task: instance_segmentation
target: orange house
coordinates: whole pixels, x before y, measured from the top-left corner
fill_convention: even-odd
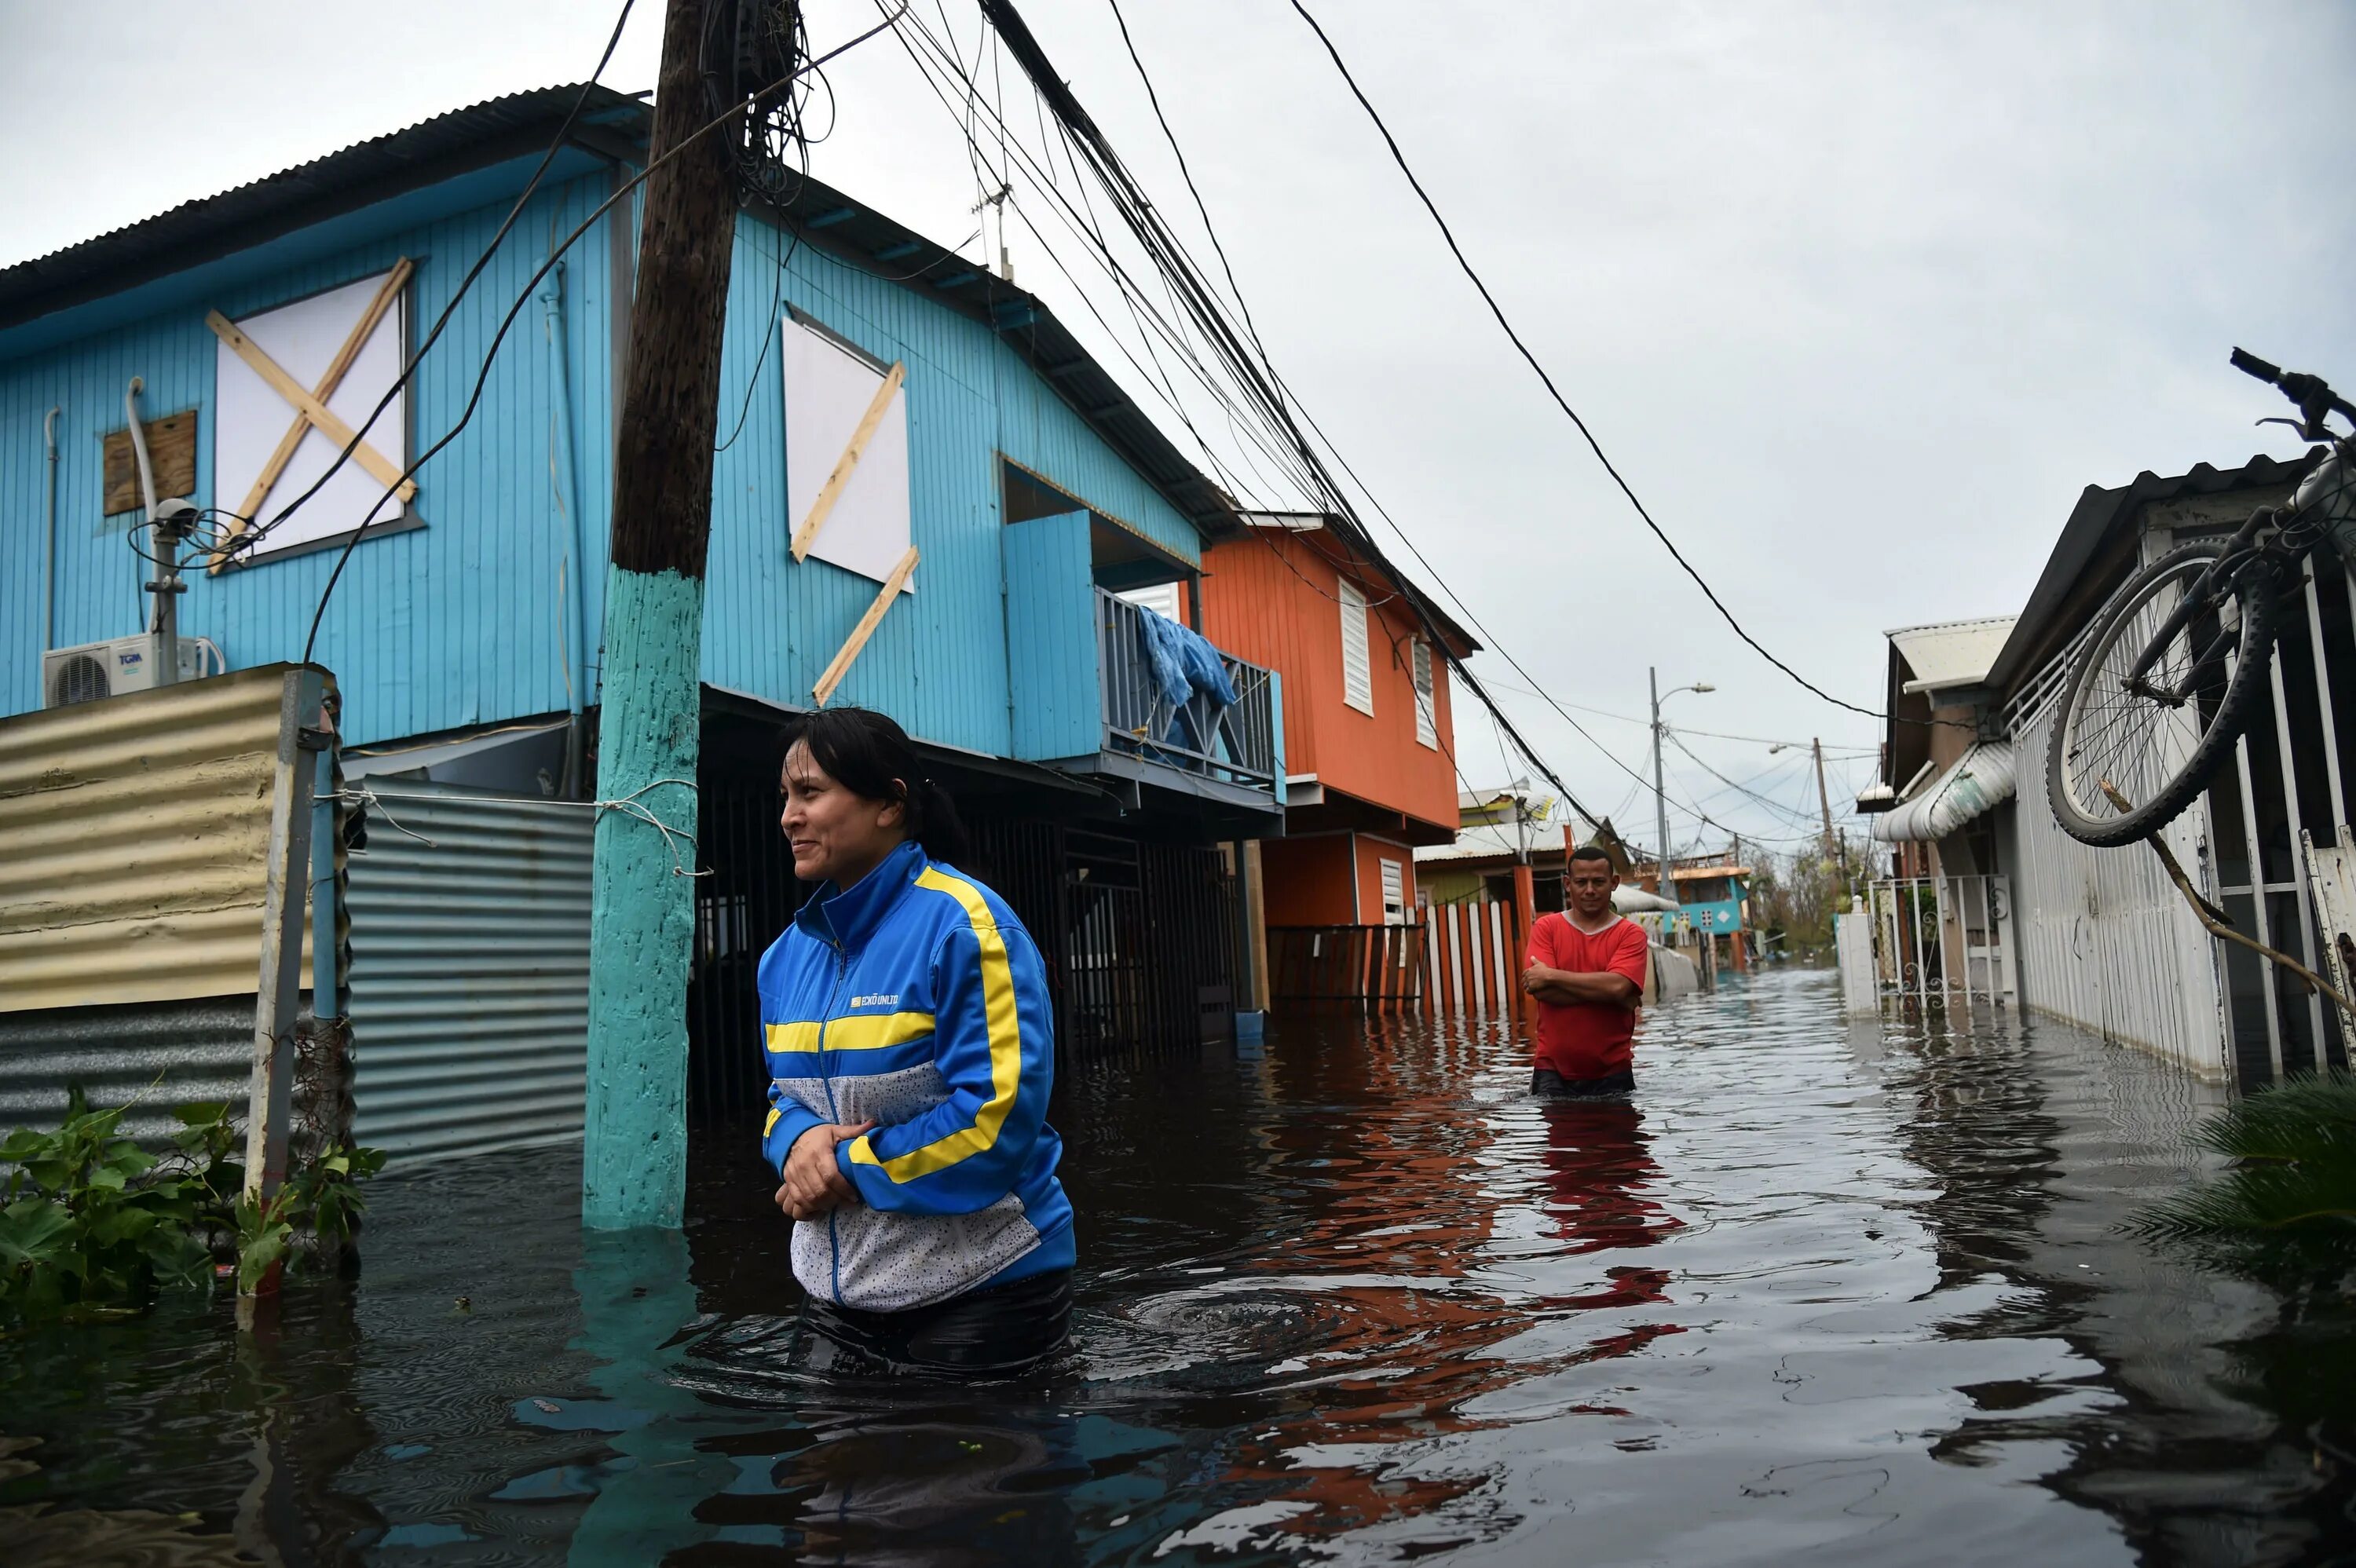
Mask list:
[[[1286,780],[1285,837],[1260,845],[1267,927],[1408,923],[1416,918],[1414,847],[1452,842],[1458,829],[1458,789],[1446,656],[1432,646],[1414,606],[1421,603],[1460,658],[1479,645],[1416,590],[1357,560],[1321,514],[1245,513],[1248,532],[1205,550],[1200,628],[1215,645],[1281,674]]]

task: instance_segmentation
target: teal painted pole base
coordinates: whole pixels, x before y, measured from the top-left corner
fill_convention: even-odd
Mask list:
[[[604,1434],[616,1456],[605,1462],[595,1493],[575,1528],[566,1558],[572,1568],[644,1568],[712,1539],[718,1530],[697,1517],[699,1508],[727,1492],[741,1477],[736,1463],[725,1455],[701,1451],[697,1439],[712,1433],[714,1412],[686,1385],[688,1354],[671,1342],[698,1312],[688,1249],[681,1233],[642,1230],[584,1237],[583,1264],[575,1275],[584,1330],[572,1343],[604,1363],[586,1377],[603,1399],[566,1403],[561,1418]],[[541,1407],[518,1402],[518,1415],[528,1424],[543,1416]]]
[[[583,1195],[583,1220],[594,1230],[680,1225],[685,1188],[686,996],[693,928],[693,861],[699,805],[693,787],[700,752],[700,651],[703,583],[673,571],[649,574],[615,567],[608,575],[596,795],[602,802],[634,801],[673,830],[669,836],[629,809],[601,809],[595,830]]]

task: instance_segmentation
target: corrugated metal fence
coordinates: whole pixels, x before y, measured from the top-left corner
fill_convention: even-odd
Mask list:
[[[27,714],[0,722],[0,1012],[252,995],[256,987],[273,786],[289,666],[272,666],[166,688]]]
[[[368,846],[350,861],[351,991],[357,1139],[403,1162],[580,1137],[583,1130],[594,812],[578,804],[513,798],[453,785],[372,780],[367,800]]]
[[[2094,849],[2065,835],[2052,814],[2041,773],[2057,705],[2050,704],[2019,734],[2019,755],[2034,761],[2038,772],[2015,807],[2017,869],[2013,877],[2024,1005],[2107,1038],[2151,1051],[2213,1080],[2228,1075],[2216,968],[2209,939],[2165,874],[2157,857],[2138,845],[2124,849]],[[2196,808],[2179,817],[2162,835],[2195,880],[2208,879],[2207,810]]]
[[[0,722],[0,1129],[57,1123],[76,1083],[100,1106],[140,1102],[123,1126],[131,1136],[154,1141],[173,1128],[172,1109],[194,1101],[226,1101],[242,1116],[253,1066],[268,847],[276,762],[294,690],[322,675],[278,664],[151,691],[25,714]],[[334,1099],[316,1104],[298,1079],[296,1117],[334,1116]],[[332,875],[314,888],[321,900],[337,896]],[[314,1033],[306,1019],[294,1024],[298,1047]],[[305,921],[305,993],[312,922]]]

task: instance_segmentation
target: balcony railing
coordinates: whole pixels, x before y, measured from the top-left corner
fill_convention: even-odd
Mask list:
[[[1219,656],[1238,700],[1224,708],[1199,692],[1183,703],[1172,703],[1155,675],[1146,646],[1141,618],[1153,613],[1100,589],[1097,590],[1098,660],[1106,749],[1229,784],[1274,793],[1276,772],[1276,708],[1270,671],[1221,651]]]

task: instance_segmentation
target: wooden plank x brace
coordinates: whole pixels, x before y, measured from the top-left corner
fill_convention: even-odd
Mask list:
[[[380,323],[398,299],[412,272],[412,263],[403,257],[395,263],[315,387],[307,390],[219,311],[208,313],[207,325],[265,382],[296,411],[294,419],[263,466],[230,522],[230,533],[212,557],[210,570],[218,571],[226,562],[230,539],[258,521],[262,506],[309,429],[315,427],[339,448],[355,443],[357,432],[327,405]],[[415,484],[402,475],[399,467],[363,441],[353,449],[352,458],[405,503],[415,496]]]
[[[855,626],[848,639],[816,683],[813,693],[816,705],[822,708],[830,699],[885,614],[899,595],[919,560],[919,551],[913,544],[892,570],[875,600]]]
[[[806,559],[815,538],[849,482],[866,448],[880,427],[891,401],[905,379],[905,361],[894,363],[854,431],[838,462],[791,540],[791,555],[798,563]]]

